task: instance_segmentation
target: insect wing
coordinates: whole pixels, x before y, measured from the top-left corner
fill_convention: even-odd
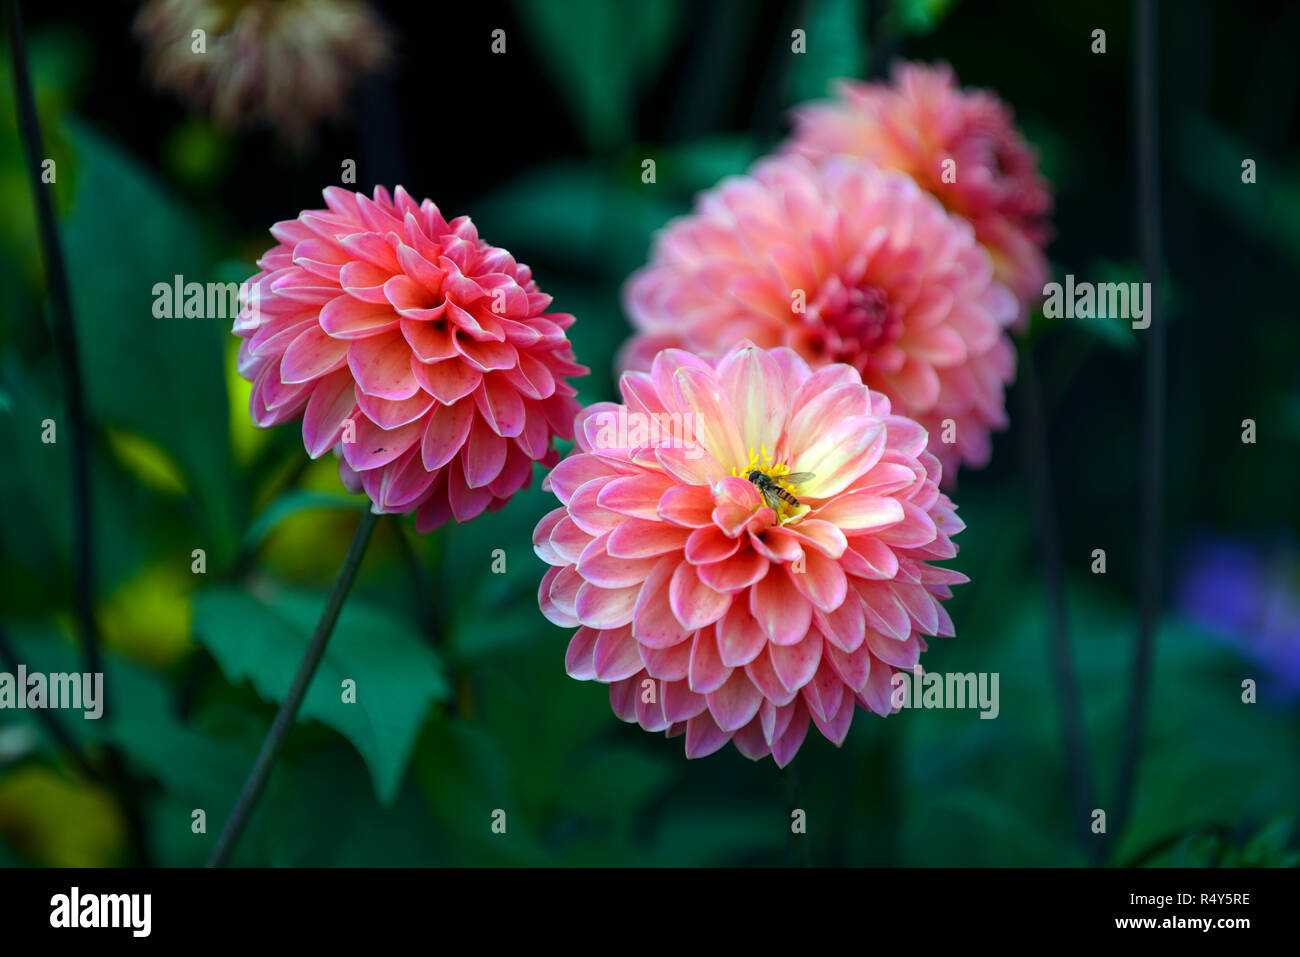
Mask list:
[[[777,489],[767,486],[760,486],[759,488],[764,502],[775,514],[780,515],[780,500],[777,494]]]
[[[798,484],[810,481],[815,478],[815,474],[811,472],[798,472],[781,476],[781,480],[789,484]]]

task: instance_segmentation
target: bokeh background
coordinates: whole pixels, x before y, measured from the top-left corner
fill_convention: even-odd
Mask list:
[[[681,744],[616,721],[604,687],[564,675],[565,634],[540,616],[531,530],[553,502],[537,482],[499,514],[423,537],[406,518],[382,520],[320,674],[234,863],[261,865],[868,865],[1295,864],[1300,767],[1300,333],[1294,289],[1300,250],[1298,5],[1190,0],[1165,4],[1159,19],[1160,142],[1169,372],[1162,607],[1132,818],[1125,833],[1084,837],[1069,798],[1069,761],[1086,764],[1101,809],[1112,808],[1137,624],[1142,336],[1120,320],[1036,322],[1030,344],[1038,366],[1075,680],[1080,688],[1088,754],[1068,757],[1049,652],[1050,612],[1026,464],[1040,454],[1024,427],[1023,383],[1008,394],[1013,427],[997,437],[990,467],[962,474],[954,497],[967,524],[954,565],[972,577],[949,604],[958,637],[931,641],[927,669],[1000,673],[1000,717],[989,722],[973,711],[909,711],[885,720],[860,712],[842,750],[811,733],[787,776],[728,749],[688,763]],[[396,40],[391,64],[360,79],[335,119],[296,149],[263,128],[228,132],[150,83],[130,4],[24,5],[36,90],[70,281],[91,418],[97,616],[104,634],[109,716],[98,723],[56,713],[96,771],[83,771],[28,712],[0,711],[0,863],[10,865],[199,865],[209,853],[276,710],[364,504],[341,490],[332,456],[309,464],[294,425],[260,433],[250,425],[228,320],[153,318],[154,282],[244,280],[270,242],[268,225],[314,206],[352,158],[361,190],[399,182],[526,261],[573,325],[584,403],[613,396],[612,354],[628,332],[618,293],[657,229],[721,176],[740,171],[786,134],[786,111],[840,76],[883,76],[892,57],[950,61],[964,86],[989,86],[1011,104],[1057,193],[1053,270],[1087,281],[1139,280],[1132,101],[1134,14],[1129,2],[764,0],[521,0],[502,4],[376,4]],[[45,283],[18,135],[6,35],[0,105],[0,617],[8,643],[32,671],[78,670],[67,422],[47,317]],[[361,702],[343,716],[325,703],[346,676],[358,680]],[[790,801],[807,812],[808,835],[790,837]],[[807,54],[791,54],[792,29],[807,30]],[[507,54],[491,54],[491,31],[506,30]],[[56,444],[40,442],[43,419],[59,423]],[[1258,182],[1242,184],[1242,159],[1257,161]],[[489,828],[496,808],[509,814],[505,836]],[[1106,30],[1106,53],[1091,53],[1092,30]],[[1242,703],[1243,680],[1258,682],[1258,702]],[[643,159],[656,160],[656,183],[641,182]],[[107,772],[109,748],[120,756],[118,785]],[[503,549],[507,572],[492,574],[492,550]],[[206,811],[206,834],[192,832],[194,809]],[[1256,442],[1242,442],[1243,419],[1255,420]]]

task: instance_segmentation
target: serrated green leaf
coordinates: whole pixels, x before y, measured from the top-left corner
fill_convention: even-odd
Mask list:
[[[448,687],[437,656],[409,623],[353,596],[345,604],[319,668],[300,710],[299,721],[313,718],[340,732],[353,744],[369,766],[377,798],[386,805],[394,799],[416,738],[432,703],[447,699]],[[280,703],[290,686],[327,596],[304,590],[267,586],[256,593],[228,587],[207,588],[195,597],[195,636],[210,650],[232,683],[248,679],[261,697]],[[355,681],[355,704],[343,701],[343,681]]]

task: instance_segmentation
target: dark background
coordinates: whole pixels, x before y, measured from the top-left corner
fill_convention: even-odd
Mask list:
[[[578,320],[570,335],[592,374],[580,384],[584,403],[613,397],[612,355],[628,331],[619,306],[619,285],[645,258],[650,235],[698,191],[743,168],[785,136],[785,111],[841,75],[880,76],[892,57],[950,61],[963,85],[989,87],[1011,104],[1056,191],[1054,273],[1088,281],[1139,280],[1132,109],[1134,12],[1129,3],[953,2],[532,2],[381,5],[397,41],[393,66],[363,81],[341,116],[300,153],[260,129],[229,135],[148,83],[128,4],[24,5],[47,152],[60,163],[56,194],[89,386],[93,427],[99,611],[109,649],[110,717],[98,724],[59,714],[93,754],[119,747],[135,789],[132,801],[76,771],[26,713],[0,712],[0,743],[0,863],[108,864],[139,860],[123,805],[140,808],[150,863],[199,864],[228,812],[302,646],[282,622],[311,622],[355,526],[358,501],[341,493],[331,459],[307,467],[294,426],[258,434],[246,421],[247,386],[234,376],[229,324],[197,319],[160,330],[148,310],[152,285],[173,276],[242,280],[271,241],[267,226],[319,205],[346,157],[358,161],[358,189],[399,182],[451,215],[471,214],[488,242],[507,247]],[[300,725],[235,861],[250,864],[1080,864],[1098,857],[1117,863],[1294,863],[1300,744],[1300,571],[1296,542],[1300,343],[1294,283],[1300,252],[1300,171],[1296,119],[1300,4],[1164,3],[1159,19],[1160,149],[1168,362],[1163,603],[1134,815],[1123,838],[1083,837],[1069,798],[1056,686],[1048,660],[1049,618],[1025,461],[1041,454],[1024,433],[1021,385],[1007,396],[1013,428],[997,437],[988,469],[963,473],[954,496],[968,525],[955,566],[972,577],[950,604],[958,637],[931,642],[928,668],[1001,673],[1001,717],[985,722],[968,710],[858,716],[841,751],[812,733],[787,776],[727,751],[687,763],[680,746],[616,721],[601,687],[565,677],[565,635],[539,615],[530,530],[554,502],[536,487],[475,525],[420,538],[409,521],[383,520],[340,629],[339,673],[364,675],[387,699],[371,725]],[[1137,619],[1143,335],[1120,321],[1062,320],[1033,327],[1072,641],[1099,809],[1112,809]],[[29,668],[75,667],[66,444],[41,445],[39,421],[61,415],[32,213],[7,82],[0,100],[0,282],[0,446],[4,451],[0,618]],[[808,836],[790,839],[788,801],[808,811]],[[389,720],[411,748],[372,741]],[[283,597],[278,625],[252,597]],[[808,30],[808,54],[789,53],[793,28]],[[490,833],[494,808],[509,811],[508,835]],[[207,550],[207,575],[191,574],[191,549]],[[505,550],[508,574],[490,574],[491,549]],[[507,55],[489,52],[495,28],[507,30]],[[1259,703],[1241,703],[1245,678],[1259,682]],[[656,159],[657,183],[641,183],[642,159]],[[192,810],[206,810],[208,834],[191,832]],[[1240,181],[1245,157],[1257,161],[1258,183]],[[1091,573],[1094,548],[1106,549],[1106,575]],[[1106,30],[1106,54],[1089,52],[1095,28]],[[1245,418],[1256,421],[1256,443],[1241,442]]]

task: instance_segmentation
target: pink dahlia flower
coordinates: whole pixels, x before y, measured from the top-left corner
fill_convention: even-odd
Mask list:
[[[990,91],[959,89],[953,71],[947,64],[898,63],[893,67],[893,84],[841,81],[836,100],[806,104],[794,111],[795,129],[789,148],[817,162],[837,153],[863,158],[882,168],[903,171],[943,202],[945,208],[968,219],[994,260],[995,276],[1020,297],[1023,317],[1041,296],[1051,270],[1042,249],[1050,237],[1047,219],[1053,206],[1048,182],[1039,174],[1037,153],[1016,130],[1011,109]],[[951,174],[945,181],[945,161],[952,159]]]
[[[342,481],[356,492],[364,488],[376,512],[418,512],[418,528],[425,532],[452,518],[461,523],[500,506],[530,481],[534,461],[550,467],[559,459],[551,440],[570,437],[578,406],[566,378],[588,371],[575,363],[566,332],[574,317],[546,312],[551,300],[508,252],[483,242],[467,216],[447,222],[430,200],[419,205],[399,186],[394,197],[378,186],[372,199],[334,186],[323,191],[329,209],[307,211],[270,229],[278,244],[263,256],[233,332],[242,338],[237,370],[252,383],[251,412],[255,424],[265,428],[301,417],[305,447],[313,459],[332,449],[339,455]]]
[[[990,430],[1005,427],[1004,388],[1014,375],[1015,353],[1004,330],[1016,318],[1016,298],[993,278],[991,261],[965,221],[948,213],[908,177],[841,156],[816,167],[797,155],[764,160],[747,176],[729,178],[699,197],[695,213],[670,223],[657,238],[651,263],[632,276],[625,290],[626,308],[639,332],[625,349],[622,362],[629,368],[644,370],[657,350],[671,346],[715,356],[743,339],[763,347],[790,346],[814,366],[836,361],[855,366],[868,386],[887,395],[896,411],[916,420],[930,432],[930,447],[952,478],[959,462],[980,467],[990,458]]]
[[[965,576],[929,563],[956,555],[951,537],[964,526],[938,484],[941,469],[918,423],[891,413],[889,399],[865,386],[854,367],[833,363],[814,372],[796,352],[742,344],[715,364],[675,349],[658,354],[647,373],[629,372],[621,380],[623,404],[603,403],[584,410],[576,424],[576,450],[550,473],[546,483],[563,504],[542,520],[533,534],[536,551],[549,565],[538,596],[543,613],[559,626],[576,627],[565,662],[571,677],[609,683],[612,708],[621,719],[673,736],[685,732],[687,757],[708,755],[729,741],[754,760],[770,753],[782,767],[795,756],[812,721],[831,742],[842,744],[858,704],[883,716],[892,712],[891,679],[896,670],[915,667],[929,635],[953,635],[953,624],[940,603]]]

